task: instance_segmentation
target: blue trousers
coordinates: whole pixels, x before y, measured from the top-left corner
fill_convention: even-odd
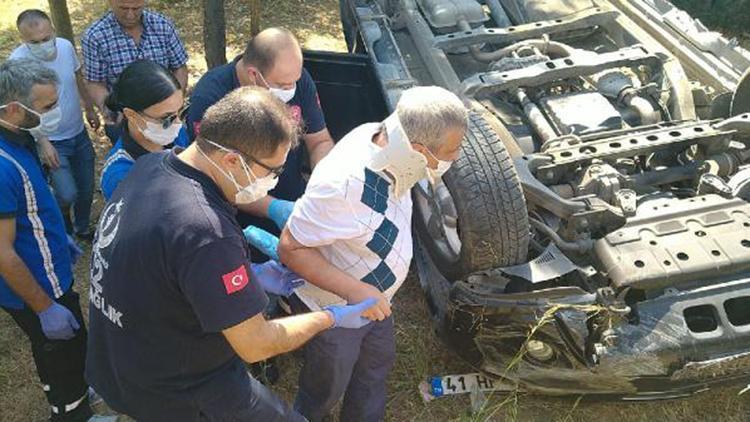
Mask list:
[[[73,211],[74,218],[72,222],[76,233],[85,234],[89,232],[90,217],[94,188],[95,153],[90,139],[85,128],[81,133],[70,139],[55,141],[51,142],[59,154],[60,167],[50,173],[51,182],[58,204],[62,210],[64,215],[69,215],[70,211]]]
[[[299,390],[294,404],[295,409],[312,422],[318,422],[328,415],[343,395],[344,399],[340,417],[340,421],[374,422],[384,420],[386,403],[386,380],[395,360],[395,344],[392,317],[382,321],[373,322],[359,329],[335,328],[321,333],[304,346],[304,363],[299,380]]]

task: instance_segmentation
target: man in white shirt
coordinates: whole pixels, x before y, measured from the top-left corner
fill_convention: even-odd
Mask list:
[[[84,89],[80,63],[76,54],[75,47],[66,39],[57,37],[51,21],[45,12],[35,9],[30,9],[19,14],[16,25],[24,43],[11,52],[10,59],[31,59],[54,71],[59,77],[58,94],[59,124],[56,130],[45,136],[38,133],[32,133],[37,140],[40,159],[51,171],[52,186],[58,203],[63,213],[68,231],[88,240],[92,237],[89,229],[91,205],[93,198],[95,154],[83,122],[82,104],[85,109],[86,118],[95,131],[99,126],[98,117],[89,98]]]
[[[295,408],[312,422],[318,421],[328,415],[339,399],[344,396],[340,420],[379,421],[385,417],[386,379],[395,358],[395,346],[390,301],[406,277],[412,256],[411,216],[412,212],[410,188],[424,177],[435,183],[458,157],[467,124],[467,112],[459,97],[439,87],[416,87],[404,92],[394,113],[383,122],[362,125],[344,137],[316,167],[303,197],[298,200],[281,238],[279,252],[282,262],[309,282],[297,291],[297,295],[308,308],[318,309],[331,304],[355,303],[369,297],[378,298],[378,304],[363,315],[374,322],[357,329],[335,329],[317,336],[305,348],[305,356]]]

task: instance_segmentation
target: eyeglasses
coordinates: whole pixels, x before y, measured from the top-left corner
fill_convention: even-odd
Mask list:
[[[177,112],[161,118],[156,118],[149,116],[144,113],[139,113],[146,118],[159,123],[163,129],[167,129],[178,119],[182,120],[185,113],[187,109],[188,105],[185,105]]]
[[[255,163],[265,169],[269,171],[269,173],[274,175],[275,178],[278,178],[283,172],[285,168],[285,163],[277,167],[272,167],[267,165],[263,163],[251,156],[242,154],[235,150],[229,149],[210,140],[206,138],[201,136],[203,140],[217,148],[228,152],[232,152],[239,155],[241,157],[247,157],[250,162]],[[243,165],[247,165],[244,162]]]
[[[267,170],[277,178],[284,172],[285,168],[285,163],[280,166],[276,167],[272,167],[267,165],[263,163],[251,156],[247,156],[252,162],[257,164],[263,168]]]

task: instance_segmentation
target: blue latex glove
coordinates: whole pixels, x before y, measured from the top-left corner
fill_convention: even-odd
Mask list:
[[[279,238],[272,234],[264,230],[254,226],[249,226],[242,231],[248,243],[255,247],[273,260],[280,261],[278,254],[278,250]]]
[[[67,340],[73,338],[75,334],[74,330],[78,330],[80,327],[78,322],[70,310],[54,301],[51,306],[38,314],[43,332],[46,337],[52,340]]]
[[[362,313],[372,307],[377,303],[377,299],[373,298],[369,298],[355,305],[336,305],[325,307],[324,309],[332,313],[335,321],[332,328],[338,327],[356,329],[360,328],[370,323],[370,320],[361,316]]]
[[[70,253],[72,266],[75,266],[78,259],[83,253],[82,249],[78,245],[71,235],[67,235],[68,248]]]
[[[266,292],[286,297],[290,296],[296,288],[301,287],[306,282],[300,276],[275,261],[269,261],[262,264],[251,264],[251,268],[255,275],[255,278],[260,284]]]
[[[283,230],[284,226],[286,225],[287,221],[292,213],[294,206],[295,202],[278,199],[274,199],[269,203],[268,214],[269,218],[275,223],[280,230]]]

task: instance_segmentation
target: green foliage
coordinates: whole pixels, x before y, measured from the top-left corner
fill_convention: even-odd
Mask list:
[[[723,30],[734,35],[738,35],[746,33],[750,27],[750,0],[671,0],[674,5],[684,10],[694,17],[699,19],[707,26],[713,29],[719,30]]]

